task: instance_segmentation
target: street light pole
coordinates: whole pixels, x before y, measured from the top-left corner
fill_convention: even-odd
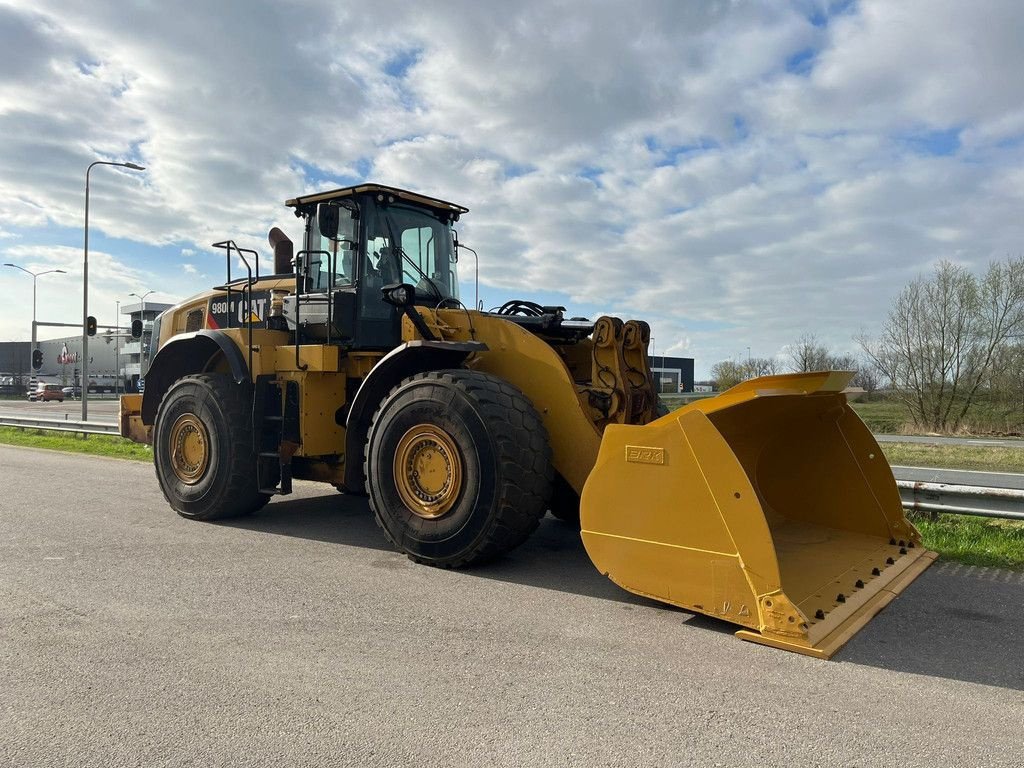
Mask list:
[[[36,297],[36,286],[37,278],[42,275],[52,273],[59,273],[66,274],[66,271],[61,269],[53,269],[40,272],[34,273],[18,265],[11,263],[5,263],[4,266],[15,268],[33,277],[33,305],[31,335],[31,348],[33,352],[37,347]],[[32,372],[30,380],[30,386],[34,388],[36,381],[35,367],[31,367]]]
[[[134,163],[122,163],[107,161],[95,161],[87,167],[85,191],[84,249],[83,266],[83,305],[82,328],[82,381],[81,418],[83,422],[88,421],[88,336],[87,329],[88,307],[88,255],[89,233],[89,199],[90,193],[89,178],[92,168],[97,165],[105,165],[123,167],[131,170],[142,171],[146,168]]]
[[[119,345],[120,331],[119,308],[120,302],[116,299],[115,322],[115,396],[119,396],[119,382],[121,378],[119,364]]]

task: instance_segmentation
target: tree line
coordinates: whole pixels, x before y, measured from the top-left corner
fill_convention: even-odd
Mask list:
[[[857,370],[853,383],[871,395],[880,389],[905,405],[916,428],[945,433],[961,428],[973,410],[986,409],[1020,426],[1024,413],[1024,257],[993,263],[978,277],[962,266],[949,261],[939,261],[932,274],[912,280],[896,298],[877,337],[857,335],[858,354],[836,354],[812,333],[805,333],[780,357],[720,361],[710,371],[720,391],[750,378],[789,371]]]

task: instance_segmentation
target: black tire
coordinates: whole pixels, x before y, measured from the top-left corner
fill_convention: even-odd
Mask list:
[[[550,511],[554,517],[578,529],[580,528],[580,497],[560,474],[556,473],[550,505]]]
[[[271,496],[258,492],[257,471],[252,429],[252,386],[236,384],[226,376],[201,374],[181,378],[170,387],[160,402],[153,431],[154,463],[161,490],[172,508],[186,518],[209,521],[249,514],[263,507]],[[185,424],[176,432],[190,431],[195,436],[198,424],[206,433],[198,443],[205,443],[205,465],[195,470],[195,477],[183,478],[180,473],[192,467],[182,469],[182,462],[175,463],[171,446],[176,424]]]
[[[550,447],[542,421],[525,395],[506,381],[484,373],[458,369],[422,373],[402,381],[384,400],[371,421],[364,469],[370,506],[391,544],[417,562],[444,567],[461,567],[491,559],[518,546],[536,529],[547,508],[553,476]],[[434,517],[425,517],[403,498],[396,478],[402,441],[421,428],[440,431],[454,448],[460,472],[451,472],[445,482],[450,507]]]

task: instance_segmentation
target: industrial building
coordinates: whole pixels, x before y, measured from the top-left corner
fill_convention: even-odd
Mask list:
[[[118,329],[104,329],[89,339],[89,392],[137,392],[139,378],[143,375],[142,362],[150,343],[153,320],[172,305],[155,302],[122,305]],[[46,383],[57,383],[67,386],[81,386],[82,338],[78,335],[38,341],[38,346],[42,353],[42,366],[36,373],[37,380]],[[0,342],[0,386],[5,386],[5,390],[24,391],[32,375],[31,362],[31,342]],[[143,336],[139,339],[133,339],[130,334],[131,323],[136,320],[143,320]]]
[[[661,394],[688,392],[694,392],[694,360],[690,358],[682,358],[657,355],[650,357],[650,363],[656,387]]]

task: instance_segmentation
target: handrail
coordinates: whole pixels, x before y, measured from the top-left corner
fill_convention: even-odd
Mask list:
[[[244,254],[252,254],[255,267],[255,282],[259,281],[259,253],[252,249],[241,249],[232,239],[213,243],[212,247],[225,250],[226,256],[226,278],[225,288],[227,296],[227,327],[231,328],[231,254],[232,250],[236,251],[246,268],[247,274],[246,283],[242,290],[242,299],[245,311],[247,333],[248,361],[249,370],[252,371],[253,346],[252,341],[252,288],[254,284],[253,273],[253,267]]]

